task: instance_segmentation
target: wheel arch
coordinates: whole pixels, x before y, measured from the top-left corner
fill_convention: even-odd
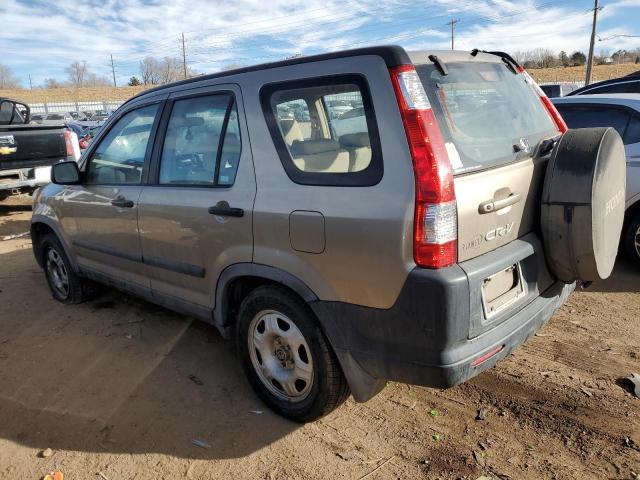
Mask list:
[[[248,293],[259,286],[270,283],[287,287],[308,304],[319,299],[317,295],[301,280],[293,275],[278,268],[260,264],[246,263],[239,263],[227,267],[219,277],[216,288],[215,304],[213,314],[214,323],[224,335],[228,335],[227,329],[233,324],[233,314],[241,301]]]
[[[70,250],[57,224],[47,217],[39,215],[34,215],[31,222],[30,231],[34,255],[39,266],[43,266],[42,261],[41,242],[42,238],[49,233],[53,233],[58,239],[64,250],[67,257],[71,263],[75,272],[77,272],[77,266],[75,261],[75,257],[71,254]]]

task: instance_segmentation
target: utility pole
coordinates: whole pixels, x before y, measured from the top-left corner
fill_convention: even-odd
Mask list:
[[[113,55],[111,54],[110,53],[112,71],[114,88],[115,87],[117,87],[116,81],[115,70],[113,59]]]
[[[451,26],[451,50],[454,50],[454,45],[455,29],[455,25],[461,21],[458,19],[452,19],[451,21],[446,24]]]
[[[29,75],[29,80],[30,90],[33,90],[32,83],[31,75],[29,73],[28,77]]]
[[[185,40],[184,33],[182,33],[182,45],[183,63],[184,79],[187,79],[187,74],[186,57],[185,44]]]
[[[597,16],[598,10],[599,12],[598,0],[594,0],[593,19],[592,31],[591,36],[590,42],[589,55],[587,61],[587,65],[585,82],[585,86],[590,84],[591,80],[594,54],[594,50],[596,34]]]

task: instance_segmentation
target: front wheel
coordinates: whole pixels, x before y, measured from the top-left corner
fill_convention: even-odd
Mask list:
[[[45,274],[48,284],[54,298],[62,303],[71,304],[81,303],[89,297],[90,287],[90,283],[76,275],[68,258],[59,240],[53,233],[48,233],[42,240],[40,251],[42,255]]]
[[[345,401],[350,392],[345,378],[335,355],[317,324],[313,314],[305,303],[285,289],[273,286],[264,286],[256,289],[243,301],[239,312],[237,330],[237,344],[244,369],[250,383],[257,394],[268,406],[281,415],[298,422],[312,421],[329,413]]]
[[[638,266],[640,266],[640,213],[637,213],[635,217],[629,223],[625,232],[623,245],[626,255]]]

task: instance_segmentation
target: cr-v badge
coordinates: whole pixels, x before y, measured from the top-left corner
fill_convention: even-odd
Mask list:
[[[498,227],[487,232],[484,237],[486,241],[491,241],[497,238],[505,236],[511,232],[514,226],[514,222]]]

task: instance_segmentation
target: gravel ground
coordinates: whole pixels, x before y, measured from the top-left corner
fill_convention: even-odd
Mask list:
[[[272,479],[304,478],[389,479],[393,478],[464,479],[637,479],[640,472],[640,399],[634,397],[622,379],[632,372],[640,372],[640,272],[621,262],[611,280],[576,293],[537,336],[496,367],[461,386],[444,391],[390,383],[382,393],[365,405],[350,401],[323,420],[302,426],[273,415],[249,389],[230,345],[210,327],[113,290],[83,305],[65,306],[53,301],[33,256],[29,237],[1,240],[28,230],[30,208],[0,205],[0,475],[0,479],[38,479],[49,470],[63,470],[66,479],[206,479],[229,478]],[[41,459],[40,452],[49,447],[52,455]],[[194,445],[193,440],[203,441],[205,448]],[[485,420],[475,420],[480,409]]]

